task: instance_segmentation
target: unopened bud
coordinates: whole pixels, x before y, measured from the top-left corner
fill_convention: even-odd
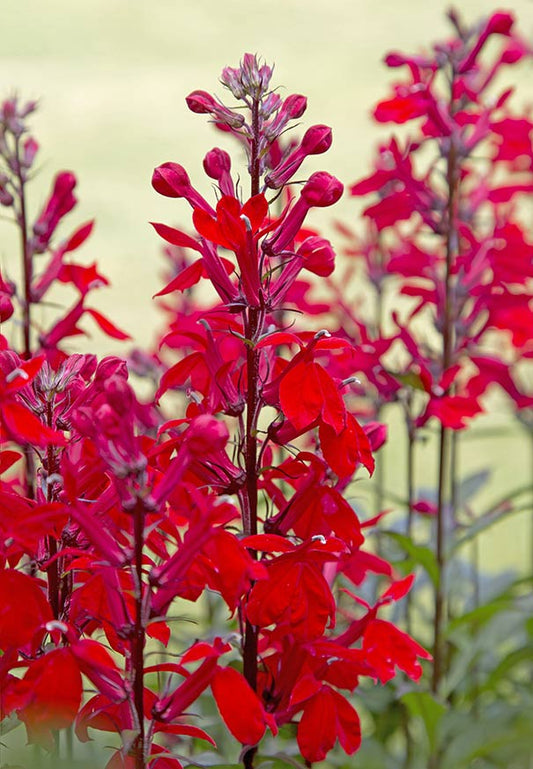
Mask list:
[[[161,195],[175,198],[184,197],[186,193],[191,187],[189,176],[185,170],[181,165],[171,162],[166,162],[154,170],[152,178],[152,187]]]
[[[282,110],[286,113],[288,119],[298,119],[305,113],[307,106],[307,100],[305,96],[298,94],[291,94],[283,102]]]
[[[317,172],[311,176],[301,191],[302,198],[306,201],[309,206],[320,207],[326,207],[332,205],[338,201],[342,195],[343,191],[343,185],[337,178],[326,172]]]
[[[316,125],[309,128],[304,135],[300,146],[306,155],[320,154],[325,152],[330,148],[332,141],[332,129],[325,125]]]

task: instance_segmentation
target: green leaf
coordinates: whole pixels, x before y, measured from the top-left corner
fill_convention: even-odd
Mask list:
[[[439,569],[434,554],[431,549],[425,546],[417,545],[407,536],[396,532],[386,531],[381,532],[397,543],[406,554],[414,565],[420,566],[425,570],[434,586],[437,586],[439,579]]]
[[[511,515],[532,510],[530,505],[523,506],[510,509],[503,509],[496,511],[486,513],[475,521],[466,531],[463,535],[456,538],[450,550],[451,552],[455,552],[468,542],[477,537],[480,533],[485,531],[504,518],[507,520]]]
[[[405,373],[398,373],[385,369],[386,373],[387,373],[403,385],[420,391],[427,392],[427,391],[420,376],[413,371]]]
[[[533,646],[526,646],[517,649],[505,656],[495,668],[491,672],[483,686],[482,689],[486,691],[495,689],[499,681],[504,680],[508,680],[508,674],[517,666],[524,662],[531,662],[533,659]]]
[[[512,607],[512,601],[508,598],[497,597],[498,598],[486,604],[480,606],[454,619],[448,624],[447,631],[448,637],[457,629],[465,625],[471,625],[475,628],[482,626],[494,616],[500,612],[508,610]]]
[[[458,504],[461,508],[476,495],[486,484],[489,480],[492,473],[488,468],[474,473],[461,480],[457,488],[457,496]]]
[[[441,720],[447,709],[443,704],[437,701],[431,693],[420,691],[412,691],[403,695],[400,699],[406,706],[411,716],[418,717],[423,720],[431,753],[435,752],[438,742],[438,730]]]

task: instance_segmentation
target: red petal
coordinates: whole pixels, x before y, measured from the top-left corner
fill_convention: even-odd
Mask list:
[[[258,697],[241,674],[233,668],[222,668],[218,667],[211,684],[213,695],[220,713],[228,729],[235,738],[244,745],[256,745],[262,738],[266,729],[266,715]]]
[[[0,478],[4,472],[5,472],[23,456],[19,452],[5,449],[0,452]]]
[[[19,442],[24,443],[31,443],[37,446],[41,447],[52,444],[57,445],[66,445],[66,441],[62,433],[51,429],[45,425],[31,412],[19,403],[13,401],[4,404],[2,411],[2,415],[5,426],[9,435]]]
[[[64,253],[75,250],[81,246],[91,233],[94,226],[94,220],[91,220],[78,228],[71,236],[63,248]]]
[[[204,271],[201,258],[191,264],[183,270],[169,283],[162,289],[153,296],[155,297],[162,296],[174,291],[182,291],[190,288],[198,282],[202,276]]]
[[[131,339],[130,335],[124,332],[114,325],[110,320],[94,309],[86,308],[85,311],[91,315],[104,333],[109,336],[116,339],[123,340]]]
[[[80,671],[69,649],[61,647],[44,655],[31,664],[21,683],[21,704],[19,708],[19,716],[26,724],[29,743],[48,739],[49,731],[69,727],[74,721],[80,705],[82,693],[82,684]]]
[[[165,240],[173,245],[189,248],[201,252],[201,247],[198,242],[188,235],[178,230],[161,223],[150,222],[158,234]]]
[[[11,646],[19,648],[30,642],[36,630],[45,623],[54,619],[47,600],[37,581],[31,577],[15,570],[5,570],[0,573],[0,648],[4,650]]]
[[[320,426],[319,434],[322,451],[326,460],[334,472],[341,478],[350,477],[355,471],[358,464],[363,464],[372,476],[375,464],[368,438],[362,427],[351,414],[347,414],[346,421],[346,427],[337,435],[331,426],[325,424]]]
[[[244,205],[241,213],[248,217],[254,232],[259,229],[268,213],[268,204],[264,195],[262,194],[258,194],[249,199]]]

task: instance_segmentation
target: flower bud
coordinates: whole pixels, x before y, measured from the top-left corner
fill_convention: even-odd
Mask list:
[[[13,315],[14,309],[13,304],[8,294],[4,292],[0,292],[0,322],[6,321]]]
[[[229,195],[234,197],[235,193],[234,185],[231,176],[231,160],[229,154],[223,150],[218,148],[213,148],[205,157],[203,163],[204,170],[209,177],[216,180],[219,184],[220,189],[223,195]]]
[[[311,236],[304,240],[297,252],[298,256],[302,258],[304,268],[317,275],[325,277],[330,275],[334,270],[335,253],[329,241],[319,236]]]
[[[305,96],[298,94],[291,94],[283,102],[282,108],[288,119],[299,119],[305,113],[307,106],[307,100]]]
[[[174,198],[185,197],[187,192],[191,187],[189,176],[185,170],[181,165],[171,162],[166,162],[154,170],[152,178],[152,187],[161,195]]]
[[[305,155],[312,155],[324,153],[330,148],[332,141],[332,131],[328,126],[322,125],[316,125],[309,128],[304,135],[301,144],[301,148]]]
[[[125,379],[119,376],[113,376],[105,382],[104,387],[108,402],[117,414],[124,416],[127,414],[132,413],[135,399],[131,388]]]
[[[22,165],[26,168],[30,168],[32,165],[40,145],[32,138],[30,136],[24,143],[23,148],[23,152]]]
[[[338,201],[343,193],[343,185],[337,178],[326,172],[317,172],[311,176],[301,191],[302,198],[307,202],[309,206],[320,207],[326,207],[332,205]]]
[[[186,102],[189,109],[196,114],[210,114],[216,106],[216,101],[209,93],[201,90],[195,90],[186,97]]]
[[[204,170],[209,177],[218,181],[224,172],[229,172],[231,167],[231,160],[229,154],[223,150],[218,148],[214,148],[205,155],[203,163]]]
[[[224,449],[229,438],[229,434],[228,429],[225,423],[208,414],[202,414],[192,420],[185,436],[186,443],[190,453],[199,456],[205,456]]]
[[[13,196],[4,188],[0,187],[0,205],[7,207],[9,207],[13,204],[14,200]]]

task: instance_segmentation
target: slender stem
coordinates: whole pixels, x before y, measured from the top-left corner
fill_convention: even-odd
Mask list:
[[[60,579],[60,568],[59,559],[54,558],[53,562],[47,567],[48,595],[48,600],[54,616],[57,620],[60,616],[61,610],[61,603],[60,594],[61,590]],[[53,445],[47,446],[46,460],[44,464],[47,479],[58,470]],[[56,555],[58,551],[56,538],[52,535],[46,536],[46,547],[49,559]],[[48,400],[46,410],[46,423],[49,428],[53,427],[53,403]],[[53,502],[53,484],[47,483],[47,502]]]
[[[143,501],[139,499],[133,511],[134,527],[134,550],[135,608],[135,622],[132,643],[133,689],[136,718],[139,732],[135,744],[135,769],[145,769],[145,737],[144,714],[144,658],[145,632],[143,612],[143,574],[142,570],[145,520],[145,509]]]
[[[24,297],[22,305],[23,318],[22,322],[23,330],[23,358],[30,359],[32,354],[31,345],[31,306],[32,302],[31,291],[31,286],[33,274],[33,261],[28,239],[27,219],[25,193],[25,182],[20,155],[20,144],[19,137],[15,137],[15,157],[16,173],[18,181],[19,203],[19,209],[17,218],[21,239],[21,247],[23,263]]]
[[[413,540],[413,528],[414,518],[413,508],[415,500],[415,480],[414,476],[415,468],[414,456],[415,438],[413,421],[409,412],[409,404],[407,404],[405,417],[406,421],[407,435],[406,477],[407,487],[407,508],[406,535],[409,539]],[[410,591],[405,598],[405,620],[406,632],[411,634],[412,630],[412,595]]]
[[[25,191],[25,179],[20,154],[20,139],[16,135],[14,143],[14,162],[18,185],[19,210],[17,212],[17,224],[19,228],[20,236],[23,274],[24,292],[22,303],[22,316],[23,344],[22,357],[28,361],[32,356],[31,343],[31,306],[32,302],[31,291],[31,286],[33,274],[33,261],[28,239],[28,233]],[[26,487],[26,496],[30,499],[35,499],[35,484],[36,472],[32,446],[26,443],[24,450],[26,469],[25,473]]]
[[[433,669],[432,690],[435,695],[439,692],[441,680],[444,673],[444,627],[446,590],[445,579],[446,560],[445,551],[445,522],[446,490],[448,479],[447,467],[448,459],[449,430],[441,424],[439,440],[438,479],[438,494],[436,532],[436,558],[438,570],[438,578],[435,594]],[[442,361],[443,374],[451,365],[454,342],[453,300],[452,270],[456,248],[457,234],[455,224],[457,183],[456,150],[452,135],[450,142],[447,167],[447,185],[448,189],[446,243],[446,254],[444,292],[444,309],[441,333],[443,342]]]
[[[257,423],[259,404],[259,357],[255,345],[262,321],[262,314],[258,308],[250,306],[243,316],[247,341],[247,382],[246,433],[244,440],[246,480],[245,490],[246,498],[243,512],[244,535],[257,534],[258,492],[257,455],[258,450],[257,431]],[[253,691],[257,690],[258,652],[258,629],[245,619],[243,646],[243,674]],[[250,163],[251,181],[251,197],[259,194],[260,178],[259,138],[259,100],[254,98],[252,104],[252,134]],[[252,747],[244,752],[242,760],[244,769],[253,769],[256,748]],[[256,557],[255,551],[251,554]]]

